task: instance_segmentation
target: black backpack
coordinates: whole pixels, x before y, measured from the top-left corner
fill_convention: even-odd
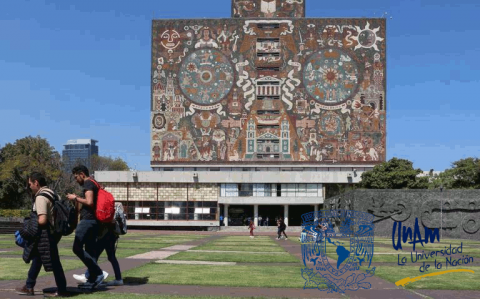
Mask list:
[[[54,217],[54,232],[56,235],[67,236],[71,234],[75,230],[77,223],[77,216],[75,208],[68,200],[61,200],[59,196],[55,193],[53,198],[49,193],[42,193],[36,196],[43,196],[47,198],[51,201],[53,205]]]

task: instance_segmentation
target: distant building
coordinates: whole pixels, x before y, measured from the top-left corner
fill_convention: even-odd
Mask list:
[[[77,162],[79,162],[89,168],[91,167],[91,159],[90,159],[92,155],[98,155],[98,146],[96,145],[98,142],[97,140],[89,139],[73,139],[67,141],[62,152],[62,156],[66,170],[70,172]]]

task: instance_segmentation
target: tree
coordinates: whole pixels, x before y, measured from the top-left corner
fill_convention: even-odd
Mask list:
[[[413,163],[404,159],[392,158],[391,160],[375,166],[373,170],[364,172],[361,177],[362,179],[359,185],[360,188],[375,189],[424,189],[428,188],[428,178],[424,177],[417,177],[418,174],[422,173],[422,169],[413,169]]]
[[[105,157],[96,155],[92,155],[90,163],[91,163],[91,167],[90,171],[92,175],[95,171],[124,171],[129,170],[129,167],[126,162],[122,159],[118,157],[114,159],[111,157]]]
[[[447,189],[480,189],[480,159],[476,158],[470,157],[465,159],[461,159],[452,163],[452,168],[446,170],[434,178],[431,187],[436,188],[442,186]]]
[[[47,183],[51,186],[56,184],[58,188],[66,186],[62,171],[60,154],[49,144],[47,140],[38,136],[34,137],[29,136],[24,138],[16,140],[13,144],[8,143],[0,150],[0,207],[5,208],[19,208],[30,202],[31,195],[27,184],[28,176],[31,172],[36,171],[43,173],[47,179]]]

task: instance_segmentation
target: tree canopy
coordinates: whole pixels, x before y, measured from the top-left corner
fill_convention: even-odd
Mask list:
[[[418,174],[422,173],[422,169],[414,169],[411,161],[404,159],[393,158],[376,166],[372,169],[374,170],[364,172],[361,177],[362,179],[358,187],[370,189],[428,189],[428,178],[424,177],[417,177]]]
[[[91,158],[91,168],[90,172],[92,173],[95,171],[125,171],[129,170],[129,167],[126,162],[122,159],[118,157],[116,158],[93,155]]]
[[[8,143],[1,149],[0,156],[0,207],[5,208],[17,208],[21,207],[28,202],[31,195],[27,185],[28,175],[35,171],[42,173],[47,179],[47,183],[51,186],[64,187],[62,165],[60,154],[44,139],[39,136],[35,137],[29,136],[24,138],[16,140],[13,144]]]
[[[438,188],[442,186],[446,189],[480,189],[480,158],[468,157],[470,158],[461,159],[452,163],[452,167],[439,174],[438,176],[433,177],[431,184],[433,188]]]
[[[8,143],[2,148],[0,148],[0,208],[15,208],[30,207],[30,202],[32,195],[27,184],[29,174],[35,171],[42,173],[47,178],[47,185],[54,190],[62,197],[69,193],[79,192],[79,187],[72,175],[69,171],[65,171],[63,161],[59,153],[49,144],[47,140],[38,136],[36,137],[29,136],[16,140],[13,144]],[[120,158],[103,157],[95,156],[91,160],[92,166],[91,173],[97,170],[128,170],[128,165]]]

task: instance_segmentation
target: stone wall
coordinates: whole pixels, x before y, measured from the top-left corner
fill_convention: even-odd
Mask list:
[[[423,237],[423,227],[432,228],[442,228],[442,238],[480,239],[480,190],[446,190],[442,192],[438,190],[386,190],[357,190],[333,197],[325,200],[324,209],[345,209],[368,212],[374,215],[375,235],[391,237],[394,222],[402,222],[404,226],[414,228],[416,217]]]

